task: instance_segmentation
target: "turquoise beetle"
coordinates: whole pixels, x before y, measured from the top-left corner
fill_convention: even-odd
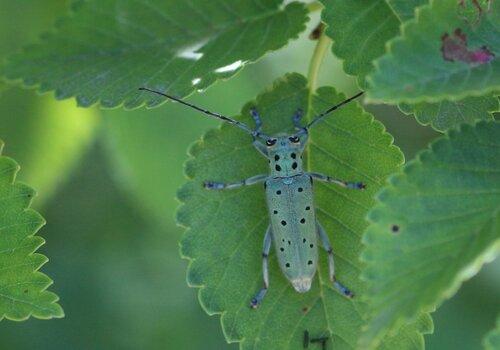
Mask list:
[[[143,90],[155,93],[195,109],[205,114],[236,126],[253,136],[253,144],[260,153],[269,160],[270,174],[257,175],[234,183],[224,183],[208,181],[203,184],[205,188],[211,190],[233,189],[243,186],[264,183],[270,222],[265,234],[262,253],[263,269],[263,286],[251,301],[250,306],[255,309],[260,305],[269,287],[268,258],[271,247],[274,242],[280,268],[297,292],[303,293],[309,290],[317,269],[319,240],[328,254],[329,277],[334,287],[345,296],[351,298],[355,295],[346,287],[336,280],[335,273],[333,251],[326,232],[316,218],[313,200],[313,180],[334,183],[343,187],[362,190],[366,186],[360,182],[346,182],[323,174],[312,172],[305,172],[302,165],[302,155],[307,143],[310,128],[320,122],[330,113],[362,95],[361,92],[328,109],[317,116],[304,128],[300,123],[302,115],[301,109],[292,117],[296,132],[290,135],[281,134],[272,137],[261,132],[262,122],[259,113],[255,108],[251,109],[251,114],[255,123],[254,129],[239,121],[204,109],[167,94],[146,88],[140,88]]]

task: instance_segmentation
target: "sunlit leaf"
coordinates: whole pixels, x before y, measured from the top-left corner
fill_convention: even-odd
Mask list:
[[[0,320],[4,318],[21,321],[33,316],[37,318],[47,319],[55,317],[63,317],[63,310],[57,303],[59,298],[53,293],[45,290],[52,284],[52,280],[44,274],[38,271],[48,260],[45,256],[34,252],[45,242],[42,237],[33,235],[45,224],[43,217],[29,207],[35,192],[29,187],[14,180],[19,167],[16,162],[4,156],[0,156]],[[0,154],[3,145],[0,140]]]
[[[429,311],[454,294],[462,282],[475,274],[485,262],[491,261],[500,249],[500,159],[497,154],[500,144],[500,123],[483,121],[473,126],[467,124],[434,142],[429,150],[423,151],[417,158],[406,165],[403,172],[390,178],[389,185],[379,194],[376,206],[369,212],[368,217],[371,222],[363,238],[366,248],[361,257],[367,265],[362,276],[368,283],[367,300],[369,304],[371,320],[361,343],[363,349],[377,343],[381,336],[406,321],[411,320],[422,311]]]
[[[500,87],[500,33],[497,26],[500,21],[500,3],[491,1],[489,5],[483,4],[480,14],[475,17],[470,16],[462,3],[469,3],[452,0],[434,1],[430,4],[419,8],[414,21],[407,22],[403,27],[401,36],[388,42],[388,53],[374,63],[377,68],[368,78],[369,85],[368,98],[372,101],[382,101],[392,103],[436,102],[445,98],[456,100],[468,96],[480,96],[492,91],[498,91]]]
[[[55,90],[57,99],[75,96],[81,106],[88,106],[98,102],[105,107],[114,107],[122,104],[130,108],[143,104],[154,105],[163,102],[162,98],[138,90],[142,85],[184,97],[197,89],[204,89],[218,79],[232,77],[246,62],[255,61],[269,51],[279,49],[305,29],[307,14],[304,5],[296,2],[283,6],[283,0],[259,1],[233,0],[210,1],[144,0],[91,0],[77,2],[71,15],[60,20],[55,31],[44,35],[40,43],[26,48],[23,52],[10,57],[2,72],[10,79],[21,79],[27,86],[38,86],[41,91]]]
[[[347,299],[334,290],[328,278],[326,253],[321,251],[319,269],[311,290],[303,295],[295,292],[278,268],[274,252],[270,255],[270,289],[260,309],[251,310],[248,303],[262,285],[261,256],[262,242],[268,221],[262,185],[227,191],[206,191],[201,184],[206,180],[223,181],[235,181],[268,171],[267,160],[258,154],[251,144],[251,137],[232,127],[224,125],[219,129],[210,131],[189,150],[192,157],[186,165],[186,173],[190,180],[178,193],[183,204],[178,213],[178,221],[188,228],[181,242],[181,253],[189,259],[188,279],[189,285],[200,288],[199,299],[208,314],[222,314],[222,325],[228,342],[240,342],[241,349],[300,349],[302,345],[304,331],[308,330],[311,336],[328,336],[335,349],[354,349],[364,323],[365,308],[361,298]],[[361,249],[360,237],[367,224],[363,219],[373,202],[372,196],[382,185],[386,177],[397,169],[403,160],[402,154],[392,143],[392,137],[384,131],[384,127],[354,102],[336,113],[320,126],[311,130],[309,150],[307,154],[307,168],[340,178],[366,182],[367,191],[353,191],[322,183],[315,184],[316,213],[330,236],[336,257],[336,269],[339,280],[348,285],[361,297],[366,288],[358,278],[361,267],[357,257]],[[308,105],[308,92],[305,78],[297,74],[291,74],[276,82],[272,89],[258,96],[256,101],[244,107],[240,119],[250,124],[249,107],[256,104],[263,118],[265,133],[291,131],[291,117],[300,106],[312,116],[344,98],[331,88],[321,88],[312,98],[312,105]],[[415,324],[405,326],[398,335],[388,337],[382,349],[423,349],[423,333],[428,332],[432,324],[428,315],[422,315]]]

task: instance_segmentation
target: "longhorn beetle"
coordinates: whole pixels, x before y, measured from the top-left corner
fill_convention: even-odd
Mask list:
[[[276,248],[280,268],[297,292],[303,293],[309,290],[317,268],[318,252],[317,247],[318,237],[328,254],[329,277],[335,289],[345,296],[351,298],[355,295],[346,287],[335,279],[333,251],[326,232],[316,218],[314,209],[312,184],[314,180],[334,183],[346,188],[363,190],[366,186],[360,182],[346,182],[323,174],[304,171],[301,156],[307,143],[310,128],[322,121],[330,113],[362,95],[361,92],[331,107],[315,117],[307,126],[302,127],[300,123],[303,113],[299,108],[292,118],[296,132],[290,135],[280,134],[272,136],[262,133],[262,122],[256,107],[249,110],[256,125],[254,129],[239,121],[204,109],[167,94],[146,88],[138,89],[158,94],[240,128],[252,136],[254,148],[269,160],[270,174],[257,175],[234,183],[224,183],[208,181],[204,183],[204,187],[209,190],[232,189],[259,183],[264,184],[270,220],[264,239],[262,256],[263,260],[263,287],[251,301],[250,306],[256,309],[261,303],[269,287],[268,268],[268,256],[273,241]]]

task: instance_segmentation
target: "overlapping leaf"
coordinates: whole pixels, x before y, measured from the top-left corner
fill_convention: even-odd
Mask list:
[[[484,340],[484,344],[485,350],[496,350],[500,349],[500,315],[497,319],[496,323],[496,327],[488,333]]]
[[[411,19],[414,15],[416,8],[427,3],[427,0],[386,0],[387,4],[392,8],[394,12],[401,22]]]
[[[326,34],[333,39],[332,51],[338,57],[344,60],[344,70],[349,74],[358,76],[358,81],[361,87],[366,88],[365,77],[373,68],[373,61],[385,53],[385,43],[399,33],[400,22],[394,13],[384,0],[362,0],[358,1],[344,0],[323,0],[325,7],[322,13],[322,19],[327,25]]]
[[[423,152],[416,159],[405,166],[403,173],[390,178],[390,183],[378,196],[378,203],[367,216],[371,222],[363,238],[366,248],[361,257],[367,263],[362,277],[368,281],[368,298],[371,320],[361,344],[363,348],[368,348],[370,344],[376,344],[380,336],[408,320],[412,319],[421,311],[429,311],[456,292],[461,282],[475,274],[484,262],[491,260],[500,248],[500,159],[497,152],[500,147],[500,122],[482,122],[475,125],[463,125],[459,131],[452,131],[446,136],[433,143],[430,149]]]
[[[498,111],[499,107],[498,97],[489,95],[482,97],[469,97],[456,101],[445,100],[435,103],[428,103],[424,102],[415,104],[402,104],[398,107],[405,113],[410,114],[414,114],[418,122],[424,125],[431,124],[433,128],[439,131],[445,131],[461,123],[472,123],[478,120],[489,120],[493,119],[492,113]]]
[[[365,86],[365,76],[374,70],[373,61],[383,55],[386,51],[386,43],[399,34],[399,27],[401,22],[413,18],[416,7],[427,3],[421,0],[403,1],[396,0],[380,1],[362,1],[328,0],[324,2],[327,6],[323,14],[323,19],[329,26],[326,33],[334,39],[333,50],[334,54],[343,59],[345,72],[358,76],[358,80],[361,86]],[[470,97],[456,101],[450,101],[446,100],[434,103],[422,102],[415,105],[407,104],[399,106],[406,113],[413,113],[418,121],[425,125],[429,124],[438,131],[444,131],[463,122],[472,122],[478,119],[492,119],[490,112],[498,110],[498,102],[495,97]]]
[[[496,2],[481,2],[483,7],[476,8],[477,16],[471,16],[469,7],[463,6],[469,1],[441,0],[431,0],[430,5],[425,5],[417,10],[415,21],[410,21],[403,27],[401,36],[388,42],[388,53],[376,61],[376,70],[367,78],[369,82],[368,98],[372,101],[381,101],[393,103],[401,103],[436,102],[445,98],[456,100],[468,96],[477,96],[500,90],[500,33],[498,27],[500,20],[500,4]]]
[[[7,318],[13,320],[24,320],[31,316],[45,319],[63,316],[62,308],[57,304],[58,298],[55,294],[46,290],[52,284],[52,280],[44,274],[38,271],[41,266],[47,262],[47,258],[41,254],[33,253],[45,242],[42,238],[34,235],[44,223],[44,219],[36,212],[28,207],[35,193],[32,189],[25,185],[15,182],[15,177],[19,167],[13,160],[4,156],[0,156],[0,319]],[[0,140],[0,152],[3,145]]]
[[[199,297],[202,305],[209,314],[222,314],[222,326],[228,342],[241,342],[241,349],[301,349],[304,331],[308,330],[312,336],[330,336],[329,348],[353,349],[361,332],[365,307],[360,298],[348,300],[333,289],[328,279],[326,252],[320,254],[319,270],[311,290],[304,294],[296,293],[280,272],[273,251],[270,262],[270,289],[261,307],[256,310],[249,309],[249,302],[262,284],[261,259],[262,242],[268,219],[262,186],[246,187],[238,190],[213,192],[202,188],[203,180],[235,181],[268,171],[267,162],[251,145],[251,137],[225,124],[221,129],[208,132],[190,151],[192,157],[187,164],[186,173],[191,180],[179,191],[179,198],[184,203],[178,213],[178,221],[188,228],[182,240],[182,254],[189,259],[188,279],[189,285],[200,288]],[[360,236],[366,225],[364,217],[373,202],[372,196],[382,185],[386,177],[403,162],[402,154],[392,143],[392,137],[385,132],[382,125],[353,102],[311,131],[307,162],[311,169],[345,179],[364,181],[369,188],[364,192],[358,192],[320,183],[315,186],[316,210],[319,218],[330,236],[336,256],[338,278],[353,289],[359,296],[366,290],[358,278],[360,270],[358,255],[361,249]],[[345,98],[330,88],[321,88],[312,99],[312,105],[308,105],[308,92],[305,78],[293,73],[276,82],[272,89],[259,96],[256,101],[246,106],[239,118],[250,124],[249,105],[256,105],[263,117],[265,133],[291,131],[291,117],[299,106],[312,115]],[[432,322],[427,315],[422,315],[416,323],[404,327],[399,334],[388,337],[381,349],[419,349],[423,347],[422,332],[428,332]]]
[[[283,7],[283,0],[261,1],[257,0],[215,1],[193,0],[189,1],[163,0],[91,0],[77,2],[71,15],[58,22],[57,31],[45,35],[41,43],[28,47],[21,53],[11,57],[3,71],[9,79],[22,79],[26,85],[38,85],[41,91],[55,90],[57,99],[76,96],[80,105],[88,106],[99,101],[103,107],[112,107],[122,104],[130,108],[137,107],[145,102],[149,105],[159,104],[164,99],[136,90],[143,85],[180,96],[185,96],[197,89],[205,89],[217,79],[232,76],[246,61],[254,61],[269,51],[280,48],[305,29],[306,10],[303,4],[295,2]]]

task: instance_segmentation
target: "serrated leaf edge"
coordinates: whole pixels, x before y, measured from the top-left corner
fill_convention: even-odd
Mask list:
[[[122,108],[127,111],[135,110],[144,107],[148,109],[158,107],[169,101],[165,99],[159,102],[148,102],[144,99],[141,103],[131,107],[126,107],[126,100],[121,101],[114,106],[103,106],[100,97],[91,104],[83,104],[80,102],[82,96],[78,94],[65,95],[62,97],[58,95],[58,89],[44,89],[43,86],[44,83],[40,81],[28,84],[23,77],[11,79],[6,78],[2,69],[7,61],[7,56],[0,65],[0,78],[4,81],[10,84],[18,85],[25,89],[33,89],[40,94],[52,94],[56,100],[61,100],[74,98],[78,107],[88,108],[95,106],[102,109],[109,110],[118,109]],[[292,6],[302,6],[303,12],[305,19],[300,28],[294,36],[290,36],[285,44],[280,46],[271,48],[263,53],[261,56],[254,60],[246,60],[241,67],[235,70],[232,75],[226,76],[216,77],[212,83],[205,87],[205,91],[218,81],[226,81],[236,76],[247,65],[256,63],[265,56],[270,53],[287,47],[291,41],[296,40],[305,29],[307,24],[310,19],[309,13],[304,3],[296,1],[285,4],[284,1],[281,7],[277,7],[276,11],[283,11]],[[24,46],[18,54],[29,50],[34,46],[41,45],[45,39],[45,36],[58,33],[60,22],[65,19],[71,19],[77,12],[79,6],[85,1],[79,0],[72,4],[67,14],[57,19],[51,30],[44,32],[40,35],[37,43]],[[184,99],[196,93],[196,89],[194,89],[184,96],[176,96]]]
[[[436,0],[429,0],[429,3],[423,5],[415,8],[413,18],[401,23],[399,35],[387,41],[385,45],[386,49],[386,53],[373,61],[374,69],[365,77],[368,85],[367,92],[365,99],[366,102],[375,104],[380,103],[392,104],[395,105],[401,103],[415,104],[423,102],[434,103],[447,99],[451,101],[457,101],[467,97],[480,97],[491,93],[500,94],[500,86],[492,86],[478,90],[463,91],[462,93],[457,94],[443,93],[439,95],[423,96],[412,98],[400,98],[396,101],[395,99],[390,100],[371,97],[371,86],[373,86],[373,75],[380,72],[380,61],[390,57],[394,57],[392,48],[399,42],[405,41],[407,30],[418,26],[423,12],[432,12],[432,8]]]
[[[438,307],[447,299],[451,298],[458,290],[462,283],[476,275],[484,264],[491,262],[500,254],[500,238],[481,254],[468,266],[459,271],[452,282],[449,287],[441,291],[439,296],[434,303],[425,304],[420,306],[420,311],[428,314],[434,311]],[[428,147],[418,153],[414,159],[410,161],[396,173],[392,175],[387,179],[386,186],[381,189],[374,197],[375,203],[365,218],[369,222],[369,226],[376,221],[370,219],[370,214],[374,209],[383,204],[380,197],[384,192],[395,188],[394,183],[407,176],[407,166],[419,166],[423,164],[422,158],[433,151],[434,144],[449,141],[457,132],[461,132],[465,129],[493,123],[500,123],[497,121],[486,121],[482,120],[472,124],[460,124],[459,129],[451,129],[442,136],[430,143]],[[419,314],[409,317],[400,317],[395,321],[390,329],[385,333],[391,333],[398,329],[407,323],[415,320]],[[362,244],[365,246],[360,255],[360,260],[363,264],[367,264],[370,260],[365,255],[367,249],[366,230],[362,237]],[[374,348],[378,345],[383,335],[379,334],[376,338],[372,339],[370,345]],[[365,274],[365,269],[363,269],[359,278],[369,285],[370,280]],[[368,303],[370,299],[367,294],[363,296],[363,300]],[[363,327],[363,332],[369,329],[370,322]],[[368,346],[364,342],[363,335],[360,339],[362,346]],[[500,214],[500,208],[494,212],[495,216]],[[373,313],[368,312],[368,317]]]
[[[4,146],[4,142],[0,139],[0,160],[7,161],[13,165],[12,168],[6,169],[11,172],[10,177],[9,185],[19,184],[25,186],[32,191],[32,195],[27,205],[23,210],[25,212],[30,212],[36,215],[40,220],[40,221],[31,234],[26,237],[34,237],[36,234],[46,223],[45,219],[36,211],[30,208],[33,200],[37,193],[30,187],[21,182],[16,181],[17,173],[19,172],[20,168],[19,164],[13,159],[6,156],[2,156],[2,150]],[[41,267],[46,264],[49,260],[45,255],[36,252],[46,241],[40,236],[35,236],[40,238],[38,244],[34,246],[34,248],[28,256],[38,256],[43,257],[43,262],[32,271],[47,278],[47,285],[39,291],[50,294],[53,300],[52,304],[58,305],[59,314],[52,315],[47,317],[43,317],[36,315],[33,317],[40,319],[61,318],[65,316],[62,308],[56,303],[61,299],[54,293],[47,290],[53,283],[53,280],[47,275],[40,271]],[[20,318],[12,317],[5,313],[0,315],[0,321],[7,319],[13,321],[23,321],[28,319],[33,316],[33,311],[30,311],[30,313],[24,317]]]

